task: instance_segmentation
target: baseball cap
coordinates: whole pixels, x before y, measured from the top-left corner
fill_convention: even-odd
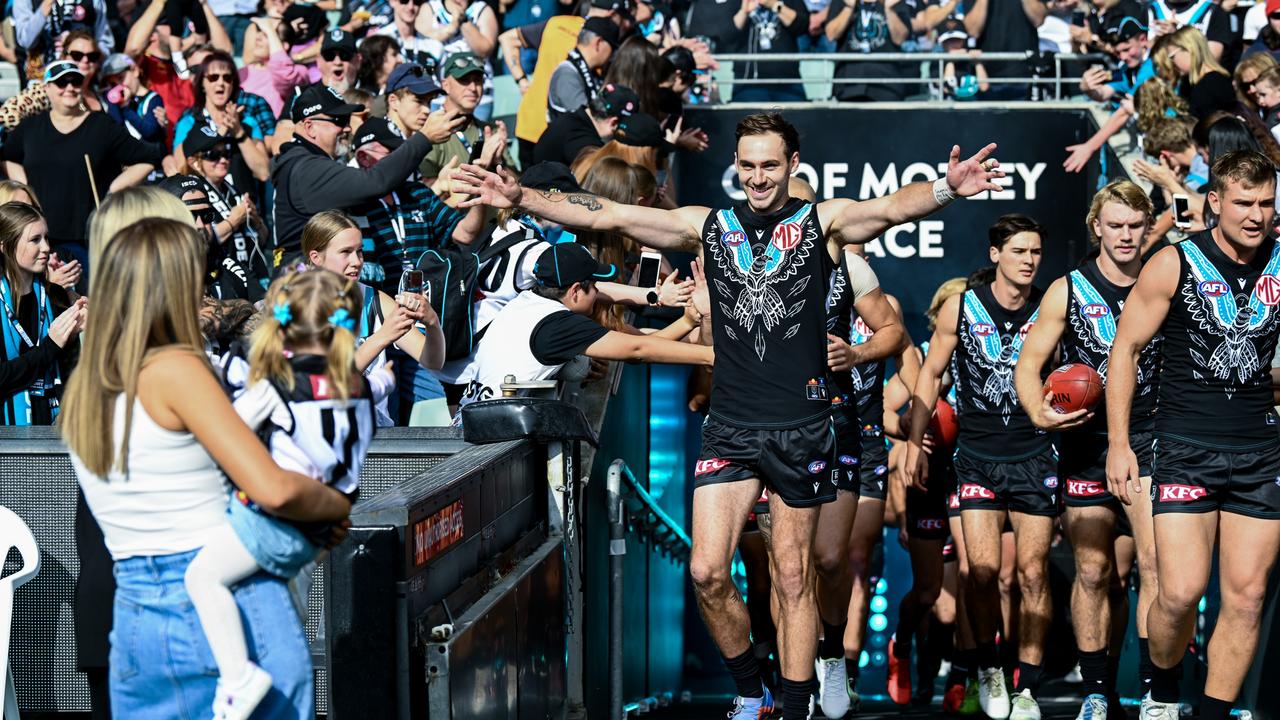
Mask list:
[[[403,63],[396,66],[390,74],[386,86],[386,94],[402,89],[407,89],[415,95],[429,95],[441,92],[441,89],[427,69],[415,63]]]
[[[391,121],[384,117],[374,117],[366,120],[360,127],[357,135],[352,144],[353,149],[358,149],[370,143],[379,142],[390,150],[394,150],[403,144],[405,140],[399,128]]]
[[[43,78],[43,82],[50,83],[55,81],[64,76],[72,74],[78,76],[83,80],[84,76],[74,61],[66,60],[60,60],[49,64],[46,68]]]
[[[219,134],[216,129],[208,126],[203,126],[193,129],[188,133],[182,144],[183,153],[189,158],[194,155],[199,154],[220,146],[227,146],[232,143],[228,138]]]
[[[687,48],[682,46],[674,46],[662,53],[661,57],[669,63],[677,71],[690,76],[694,74],[697,68],[695,58],[693,52]]]
[[[599,37],[609,44],[613,49],[617,48],[620,42],[620,35],[618,25],[608,18],[596,17],[586,19],[582,30],[588,31]]]
[[[561,242],[553,245],[542,253],[535,264],[534,271],[535,278],[540,285],[549,287],[566,288],[570,287],[575,283],[612,277],[615,273],[613,265],[605,265],[598,262],[585,247],[574,242]]]
[[[639,109],[639,97],[630,87],[612,83],[608,83],[600,90],[599,100],[604,104],[606,111],[606,117],[628,117]]]
[[[294,99],[292,107],[292,120],[296,123],[316,115],[325,114],[332,116],[347,116],[364,110],[364,106],[347,103],[337,91],[320,83],[316,83],[306,87]]]
[[[633,4],[628,0],[592,0],[592,7],[598,9],[617,12],[629,15],[632,13]]]
[[[562,163],[554,161],[546,161],[531,166],[524,171],[520,179],[520,185],[536,190],[560,192],[564,193],[583,192],[582,188],[568,166]]]
[[[134,61],[127,55],[120,53],[111,53],[103,63],[100,74],[104,77],[107,77],[125,72],[129,68],[135,65]]]
[[[1141,19],[1132,15],[1124,15],[1110,20],[1104,30],[1104,34],[1108,41],[1114,44],[1126,41],[1140,35],[1145,35],[1148,29],[1145,17]],[[1267,7],[1269,13],[1272,6],[1280,7],[1280,0],[1269,0]]]
[[[1269,15],[1278,10],[1280,10],[1280,1],[1276,0],[1268,0],[1265,6],[1265,10],[1267,15]]]
[[[955,18],[949,18],[942,23],[938,29],[938,33],[936,42],[940,44],[949,40],[968,40],[969,36],[963,24],[963,22]]]
[[[158,188],[182,200],[184,195],[189,192],[198,191],[207,194],[203,180],[191,175],[178,174],[165,178],[157,184]]]
[[[614,133],[614,139],[623,144],[638,147],[653,147],[668,153],[675,148],[665,139],[663,130],[658,122],[653,116],[643,113],[637,113],[621,119]]]
[[[346,50],[354,54],[357,50],[357,45],[354,36],[350,33],[339,28],[335,28],[325,33],[321,48],[323,50],[335,49]]]
[[[484,73],[485,68],[483,63],[472,51],[461,51],[448,56],[443,65],[442,76],[459,79],[476,72]]]

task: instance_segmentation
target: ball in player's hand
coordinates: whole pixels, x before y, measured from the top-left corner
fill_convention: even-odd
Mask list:
[[[944,400],[940,399],[936,402],[935,410],[930,421],[928,432],[939,446],[946,448],[954,447],[958,436],[958,427],[956,413],[950,404]]]
[[[1061,367],[1053,371],[1045,381],[1043,391],[1051,395],[1050,404],[1056,412],[1066,414],[1080,410],[1091,410],[1102,398],[1104,389],[1102,379],[1094,369],[1085,364],[1073,363]]]

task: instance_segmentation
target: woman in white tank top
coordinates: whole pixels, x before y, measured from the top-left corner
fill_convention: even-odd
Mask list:
[[[341,494],[303,475],[284,471],[271,460],[265,447],[234,413],[204,355],[198,317],[204,262],[203,242],[190,226],[170,220],[148,219],[126,228],[102,251],[98,272],[116,281],[98,284],[90,310],[79,367],[68,382],[61,429],[90,509],[100,524],[115,564],[116,587],[110,657],[111,710],[116,717],[201,717],[215,707],[214,663],[182,581],[185,569],[212,529],[226,521],[227,497],[224,470],[242,491],[273,514],[293,520],[344,523],[351,506]],[[314,718],[312,668],[301,624],[282,581],[260,573],[239,585],[234,592],[244,614],[251,656],[274,677],[274,686],[260,706],[265,717]],[[219,712],[234,705],[234,698],[217,697]]]

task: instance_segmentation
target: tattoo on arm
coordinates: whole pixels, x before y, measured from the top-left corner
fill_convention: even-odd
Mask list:
[[[596,196],[584,193],[574,193],[567,196],[570,204],[579,205],[592,212],[600,211],[603,207],[599,200]]]

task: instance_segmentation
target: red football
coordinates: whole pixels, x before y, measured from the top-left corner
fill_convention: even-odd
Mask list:
[[[1045,381],[1043,392],[1052,394],[1051,405],[1055,411],[1064,414],[1083,409],[1092,409],[1102,398],[1104,389],[1102,379],[1094,369],[1082,363],[1072,363],[1054,370]]]
[[[936,404],[934,413],[930,421],[928,432],[939,446],[946,448],[954,447],[958,434],[958,427],[956,414],[951,405],[944,400],[939,399]]]

